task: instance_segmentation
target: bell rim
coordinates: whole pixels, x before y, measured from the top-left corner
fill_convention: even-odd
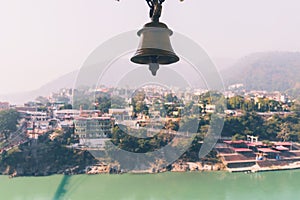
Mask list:
[[[163,65],[167,65],[175,63],[179,61],[180,59],[174,52],[166,50],[151,48],[145,48],[141,49],[138,49],[135,54],[130,60],[131,60],[131,62],[138,64],[148,64],[153,63],[149,60],[151,59],[145,59],[145,58],[153,56],[157,56],[157,63]],[[151,53],[154,51],[158,52],[155,54]],[[167,62],[162,62],[162,60],[167,60]],[[164,58],[169,58],[167,59],[162,59]],[[144,55],[141,55],[142,54]]]

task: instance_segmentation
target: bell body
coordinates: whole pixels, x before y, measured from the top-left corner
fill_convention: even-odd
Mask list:
[[[174,63],[179,61],[179,57],[175,53],[171,45],[170,37],[173,33],[165,24],[158,22],[152,22],[145,25],[144,28],[139,31],[138,34],[140,37],[140,41],[138,49],[135,54],[131,59],[131,61],[137,64],[150,64],[152,63],[165,65]]]

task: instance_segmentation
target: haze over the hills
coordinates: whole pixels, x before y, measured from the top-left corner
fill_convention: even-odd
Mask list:
[[[227,70],[222,70],[222,75],[227,85],[238,83],[243,83],[247,90],[256,90],[279,91],[284,92],[288,90],[294,89],[300,87],[300,52],[263,52],[251,54],[241,59],[234,65]]]
[[[242,58],[236,62],[229,59],[215,59],[214,61],[217,65],[226,86],[231,85],[229,84],[244,83],[246,90],[257,90],[280,91],[284,92],[287,91],[291,94],[298,95],[300,86],[300,52],[262,52],[260,53],[254,53]],[[79,71],[77,70],[64,75],[42,86],[40,89],[29,92],[19,93],[14,94],[0,95],[0,101],[8,101],[16,104],[20,104],[34,99],[39,96],[48,96],[51,92],[55,92],[62,88],[73,88],[77,75]],[[163,69],[160,73],[167,73]],[[124,60],[123,64],[125,64]]]
[[[68,73],[40,87],[39,89],[27,92],[8,94],[4,95],[0,95],[0,101],[7,101],[13,104],[22,104],[28,101],[36,100],[35,99],[36,97],[41,96],[48,96],[52,93],[50,92],[55,92],[62,88],[72,88],[77,75],[78,71],[75,71]]]

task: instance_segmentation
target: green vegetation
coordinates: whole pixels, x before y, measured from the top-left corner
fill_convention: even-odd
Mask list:
[[[233,96],[235,97],[228,98],[227,101],[227,107],[228,109],[237,110],[242,110],[248,112],[271,112],[290,111],[286,108],[288,107],[284,107],[282,102],[274,101],[276,100],[270,100],[266,98],[258,98],[256,102],[253,97],[253,99],[245,99],[244,97],[240,96]],[[289,107],[293,104],[291,103],[290,103],[286,105]]]
[[[97,162],[87,151],[83,151],[67,148],[66,145],[77,139],[72,136],[72,130],[69,130],[63,133],[62,133],[54,139],[52,140],[49,138],[50,132],[49,132],[42,136],[40,136],[38,140],[32,140],[19,146],[17,149],[10,150],[9,152],[4,152],[0,158],[0,174],[11,174],[16,173],[21,176],[37,176],[54,174],[61,173],[78,173],[83,172],[86,166],[94,164]]]
[[[59,108],[59,110],[70,109],[72,109],[72,105],[70,104],[64,104],[63,106]]]
[[[139,114],[149,115],[149,109],[146,104],[145,102],[145,98],[146,96],[144,91],[137,91],[134,95],[132,99],[130,100],[132,101],[131,104],[133,108],[133,117],[137,117],[138,113]]]
[[[162,132],[158,134],[153,137],[146,138],[146,139],[134,137],[126,133],[129,131],[133,134],[136,132],[136,134],[140,134],[140,130],[137,130],[129,129],[125,127],[120,128],[118,125],[113,128],[113,132],[111,136],[112,142],[121,149],[131,152],[138,153],[152,152],[168,144],[174,137],[174,135],[166,134],[162,133]]]
[[[95,108],[99,110],[103,113],[108,113],[108,112],[111,107],[111,99],[110,94],[106,93],[101,93],[97,95],[97,99],[95,104],[96,104]]]
[[[245,115],[237,117],[233,116],[226,118],[224,126],[222,133],[222,136],[231,137],[235,140],[242,139],[246,139],[246,135],[250,135],[259,136],[259,140],[282,141],[291,141],[300,142],[300,122],[299,115],[295,113],[284,116],[274,115],[271,117],[264,117],[260,116],[253,112],[251,113],[246,113]]]
[[[112,89],[106,92],[90,92],[91,88],[79,88],[81,89],[77,89],[74,93],[74,97],[73,108],[75,109],[79,109],[80,107],[84,110],[95,110],[93,109],[99,110],[103,113],[108,113],[108,112],[110,108],[114,108],[118,109],[125,108],[127,103],[126,103],[125,99],[117,95],[112,95],[114,91]],[[125,91],[121,89],[120,93],[125,93]]]
[[[16,131],[17,129],[18,122],[19,118],[19,115],[17,111],[12,109],[10,110],[0,111],[0,138],[3,137],[6,139],[9,138],[10,134]]]

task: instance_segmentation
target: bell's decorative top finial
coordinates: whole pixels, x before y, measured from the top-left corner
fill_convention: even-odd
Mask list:
[[[151,18],[153,22],[159,22],[159,19],[161,15],[162,9],[162,3],[166,0],[146,0],[148,5],[149,5],[150,9],[150,18]]]
[[[162,4],[166,1],[164,0],[146,0],[147,3],[150,8],[150,17],[152,20],[152,22],[159,22],[159,19],[161,15],[162,9]],[[185,0],[180,0],[180,2],[182,2]],[[115,1],[119,1],[121,0],[117,0]]]

